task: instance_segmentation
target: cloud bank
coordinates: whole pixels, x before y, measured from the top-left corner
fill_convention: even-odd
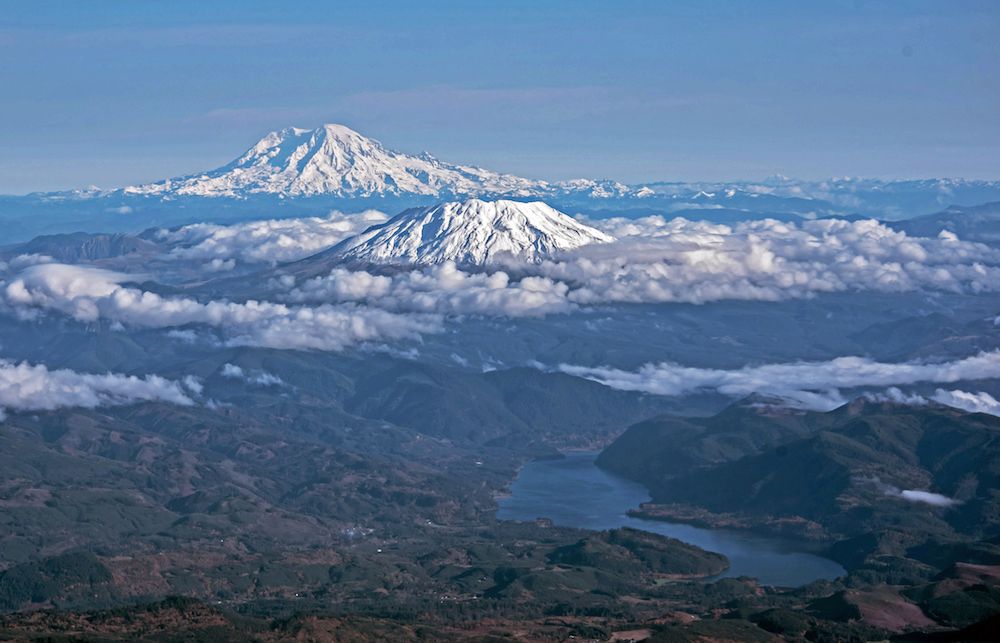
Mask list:
[[[968,411],[1000,416],[1000,402],[991,395],[985,392],[970,392],[959,390],[950,390],[938,389],[931,399],[938,403]]]
[[[81,373],[66,369],[50,370],[44,365],[33,365],[25,362],[17,363],[0,359],[0,421],[5,416],[5,410],[28,411],[52,410],[67,407],[95,408],[100,406],[121,405],[144,401],[159,401],[182,405],[190,405],[194,402],[185,394],[180,384],[155,375],[141,377],[110,373],[101,375]]]
[[[883,400],[902,404],[921,405],[936,403],[971,412],[984,413],[1000,417],[1000,402],[987,392],[971,392],[960,390],[953,390],[937,389],[932,396],[926,397],[916,394],[907,394],[892,386],[884,392],[875,394],[867,394],[868,398],[879,401]]]
[[[928,238],[910,237],[875,221],[818,220],[794,224],[770,220],[746,222],[730,226],[654,216],[636,220],[614,219],[587,222],[619,238],[617,243],[585,246],[562,260],[542,263],[539,274],[573,285],[568,298],[577,303],[629,302],[634,303],[671,302],[702,303],[727,299],[772,301],[810,296],[821,293],[863,290],[902,292],[923,289],[976,293],[1000,290],[1000,251],[981,244],[961,241],[950,235]]]
[[[87,323],[103,319],[133,327],[183,329],[187,324],[214,327],[226,343],[297,349],[338,350],[361,343],[414,339],[425,333],[439,332],[446,317],[469,315],[520,317],[568,313],[586,306],[637,303],[703,303],[727,299],[773,301],[847,291],[903,292],[917,290],[980,293],[1000,291],[1000,250],[943,234],[936,238],[913,238],[873,221],[820,220],[794,224],[766,220],[728,226],[655,216],[634,220],[621,218],[587,222],[619,238],[618,242],[588,246],[536,265],[467,269],[449,263],[393,272],[332,267],[326,274],[301,278],[285,273],[260,284],[271,301],[198,300],[190,297],[160,295],[128,283],[137,277],[95,268],[51,263],[25,264],[0,287],[0,304],[23,318],[53,310]],[[357,215],[332,214],[325,218],[260,221],[228,226],[200,224],[157,233],[174,246],[168,254],[176,259],[199,260],[210,271],[226,271],[240,262],[272,263],[293,260],[322,249],[385,217],[380,212]]]
[[[731,370],[696,368],[669,363],[648,364],[633,372],[605,367],[595,368],[562,364],[558,370],[595,381],[617,389],[639,391],[668,396],[678,396],[701,391],[715,391],[735,398],[757,393],[779,397],[800,408],[826,411],[846,403],[840,389],[868,387],[891,387],[925,382],[944,383],[1000,377],[1000,351],[992,351],[949,362],[917,362],[887,363],[859,357],[843,357],[823,362],[799,362],[745,367]],[[941,399],[955,400],[962,397],[962,391],[942,392]],[[981,403],[989,401],[973,395]]]
[[[274,264],[297,260],[321,251],[359,233],[368,227],[386,221],[388,216],[374,209],[350,215],[335,211],[324,217],[317,217],[254,221],[229,225],[201,224],[187,225],[173,230],[163,229],[156,232],[156,239],[173,246],[167,255],[167,259],[207,261],[207,266],[217,271],[235,268],[236,262]]]
[[[339,350],[360,342],[413,338],[441,329],[441,319],[437,316],[422,314],[401,315],[378,309],[352,304],[309,306],[289,306],[284,304],[251,300],[245,302],[213,301],[202,302],[188,297],[167,297],[128,285],[129,275],[89,267],[60,264],[43,264],[29,267],[17,275],[3,290],[6,305],[22,317],[30,317],[42,311],[57,311],[82,322],[107,320],[138,328],[169,328],[195,324],[213,327],[223,335],[227,344],[260,346],[283,349]]]
[[[615,243],[589,245],[538,265],[511,266],[493,271],[468,271],[451,265],[417,268],[408,272],[380,276],[336,267],[328,274],[298,283],[290,275],[282,285],[291,301],[361,301],[390,309],[515,316],[568,312],[579,306],[621,303],[704,303],[728,299],[774,301],[848,291],[904,292],[924,289],[961,293],[997,292],[1000,288],[1000,251],[978,243],[964,242],[947,233],[935,238],[914,238],[873,221],[822,220],[793,224],[767,220],[728,226],[655,216],[636,220],[622,218],[586,222],[618,238]]]
[[[390,276],[372,274],[368,272],[336,268],[327,275],[306,280],[286,296],[291,301],[359,302],[394,311],[407,311],[456,315],[471,314],[518,317],[568,312],[577,306],[568,299],[569,286],[544,277],[528,276],[515,280],[503,271],[477,273],[463,272],[452,261],[442,264]]]

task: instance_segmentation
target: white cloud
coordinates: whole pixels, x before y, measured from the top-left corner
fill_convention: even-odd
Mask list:
[[[878,401],[886,401],[917,406],[933,402],[970,412],[984,413],[1000,417],[1000,402],[987,392],[970,392],[959,390],[946,390],[940,388],[929,398],[913,393],[906,394],[896,387],[892,387],[881,393],[872,393],[866,394],[866,398]]]
[[[141,377],[110,373],[104,374],[81,373],[66,369],[50,370],[44,365],[17,363],[0,359],[0,415],[5,408],[20,411],[51,410],[66,407],[95,408],[101,406],[128,404],[141,401],[160,401],[183,405],[192,405],[192,401],[183,391],[179,384],[155,375]]]
[[[20,270],[26,267],[43,263],[50,263],[55,261],[50,255],[34,254],[22,254],[11,259],[7,266],[12,271]]]
[[[202,266],[202,270],[206,272],[223,272],[232,270],[236,267],[236,263],[235,259],[230,259],[226,260],[215,258]]]
[[[239,379],[243,379],[245,376],[243,369],[236,365],[229,363],[225,363],[220,372],[221,376],[229,378]]]
[[[863,396],[869,400],[877,402],[889,402],[899,404],[914,406],[919,406],[926,405],[929,401],[924,397],[914,393],[906,393],[895,387],[891,387],[882,392],[867,393]]]
[[[288,294],[290,301],[324,301],[365,303],[389,310],[449,314],[475,314],[518,317],[567,312],[575,307],[567,298],[568,286],[543,277],[529,276],[513,281],[506,272],[478,273],[463,272],[451,261],[442,264],[389,276],[337,268],[327,275],[307,280]]]
[[[263,386],[282,386],[286,383],[279,377],[267,372],[260,372],[250,378],[249,382]]]
[[[186,375],[181,381],[184,387],[196,395],[200,395],[203,391],[204,388],[200,378],[192,375]]]
[[[281,378],[271,373],[262,370],[249,373],[237,365],[225,363],[219,373],[224,377],[236,379],[240,379],[248,383],[263,386],[282,386],[286,384]]]
[[[937,389],[931,399],[938,403],[968,411],[1000,416],[1000,402],[988,393],[984,392],[970,392],[959,390],[951,390]]]
[[[957,501],[947,496],[923,490],[900,490],[898,496],[903,499],[912,502],[931,505],[937,507],[949,507],[957,504]]]
[[[854,481],[873,485],[879,491],[886,496],[899,499],[918,504],[923,504],[945,508],[960,504],[957,500],[941,494],[925,490],[909,489],[901,489],[894,485],[886,483],[877,477],[855,477]]]
[[[731,226],[656,217],[635,220],[615,219],[588,222],[619,238],[617,243],[588,245],[557,261],[544,262],[537,273],[573,285],[569,298],[577,303],[640,302],[677,302],[700,303],[725,299],[776,300],[809,296],[820,293],[859,290],[897,292],[926,289],[960,292],[992,292],[1000,289],[1000,251],[981,244],[938,238],[914,238],[873,221],[816,220],[797,225],[770,220],[746,222]]]
[[[245,263],[279,263],[297,260],[321,251],[388,218],[384,213],[374,210],[359,213],[350,214],[331,212],[327,217],[317,217],[254,221],[229,225],[193,224],[170,230],[165,229],[157,231],[157,239],[173,246],[166,258],[182,260],[205,260],[207,270],[231,270],[237,261]]]
[[[340,268],[297,285],[293,276],[285,275],[280,287],[291,301],[359,301],[389,309],[513,316],[542,315],[570,311],[579,306],[612,303],[702,303],[727,299],[772,301],[854,290],[901,292],[924,289],[975,293],[1000,291],[1000,250],[947,237],[914,238],[873,221],[817,220],[797,225],[770,220],[748,222],[730,226],[653,216],[640,219],[610,219],[587,222],[618,238],[618,242],[586,246],[539,265],[528,265],[489,272],[466,272],[452,265],[425,267],[398,274],[377,275]]]
[[[61,264],[45,264],[29,267],[8,283],[3,291],[7,305],[23,316],[30,316],[44,310],[58,311],[80,321],[89,322],[105,319],[134,327],[167,328],[198,324],[214,327],[224,335],[226,344],[262,346],[283,349],[339,350],[361,342],[417,338],[421,333],[437,332],[441,326],[441,317],[427,314],[400,314],[353,304],[306,306],[289,306],[284,304],[251,300],[245,302],[213,301],[202,302],[186,297],[165,297],[122,284],[131,278],[127,275],[84,266],[72,266]]]
[[[1000,351],[992,351],[950,362],[918,362],[886,363],[860,357],[843,357],[823,362],[798,362],[745,367],[731,370],[696,368],[669,363],[647,364],[635,372],[605,367],[595,368],[560,364],[562,372],[594,380],[616,389],[642,391],[659,395],[678,396],[704,390],[713,390],[729,396],[740,397],[755,393],[778,396],[798,407],[819,410],[829,410],[846,402],[839,390],[847,388],[896,386],[924,382],[944,383],[1000,377]]]
[[[200,301],[190,297],[162,296],[127,284],[140,277],[92,268],[51,263],[28,265],[2,285],[2,302],[15,313],[28,318],[42,311],[57,311],[84,322],[106,319],[126,326],[169,329],[187,334],[186,324],[215,327],[225,343],[301,349],[334,350],[369,341],[393,341],[439,331],[445,316],[478,315],[517,317],[567,313],[585,306],[613,303],[707,302],[725,299],[775,300],[854,290],[894,292],[924,289],[974,293],[1000,291],[1000,250],[947,237],[911,238],[874,221],[816,220],[797,225],[771,221],[756,221],[730,226],[659,217],[612,219],[589,222],[620,238],[618,242],[588,246],[543,263],[483,271],[463,270],[450,263],[385,274],[338,267],[326,274],[299,281],[287,274],[268,282],[276,301]],[[326,218],[260,221],[228,226],[200,224],[160,233],[175,258],[202,261],[206,270],[229,270],[239,262],[272,262],[292,260],[319,250],[384,217],[380,212],[347,216],[336,213]],[[821,392],[830,404],[837,395]]]

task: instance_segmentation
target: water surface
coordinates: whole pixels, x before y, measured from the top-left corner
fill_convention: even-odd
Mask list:
[[[729,558],[732,567],[720,577],[749,576],[758,578],[763,585],[798,586],[819,579],[833,579],[847,572],[836,562],[807,552],[808,544],[769,538],[743,532],[699,528],[682,524],[648,520],[627,516],[626,512],[651,499],[643,485],[613,475],[596,467],[594,453],[576,453],[562,459],[534,461],[525,465],[512,485],[510,496],[499,500],[498,518],[506,520],[533,520],[537,518],[549,518],[557,525],[598,530],[627,526],[669,536],[714,552],[722,553]]]

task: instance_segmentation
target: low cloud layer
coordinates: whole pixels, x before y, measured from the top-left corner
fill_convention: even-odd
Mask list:
[[[354,271],[338,268],[325,276],[309,279],[291,290],[287,297],[291,301],[307,301],[358,302],[394,311],[408,311],[454,315],[471,314],[517,317],[542,315],[567,312],[576,307],[568,298],[569,286],[544,277],[528,276],[513,281],[506,272],[478,273],[463,272],[452,261],[443,264],[389,276],[375,275],[365,271]]]
[[[197,324],[216,328],[230,345],[250,345],[284,349],[338,350],[360,342],[414,338],[440,329],[441,318],[430,315],[401,315],[378,309],[351,304],[310,306],[289,306],[284,304],[251,300],[244,302],[214,301],[203,302],[187,297],[166,297],[128,285],[129,276],[95,268],[60,264],[45,264],[30,267],[18,274],[3,290],[6,305],[24,318],[46,311],[57,311],[83,322],[107,320],[138,328],[166,328]]]
[[[947,362],[917,362],[887,363],[859,357],[843,357],[823,362],[799,362],[746,367],[732,370],[693,368],[670,363],[648,364],[633,372],[606,367],[594,368],[564,364],[558,368],[563,372],[593,380],[614,388],[671,396],[677,396],[703,391],[714,391],[734,397],[741,397],[756,393],[779,397],[800,408],[828,411],[847,402],[840,390],[867,387],[881,388],[922,383],[946,383],[1000,377],[1000,351],[989,351],[964,359]],[[959,399],[961,391],[948,392],[941,390],[942,398]]]
[[[854,290],[902,292],[922,289],[974,293],[1000,290],[1000,251],[945,235],[933,239],[913,238],[873,221],[813,221],[798,226],[774,221],[759,221],[731,226],[656,217],[635,220],[617,219],[588,222],[619,238],[618,242],[588,246],[543,264],[473,272],[449,264],[420,268],[384,276],[338,267],[327,274],[298,282],[289,275],[275,288],[290,302],[360,302],[390,310],[520,317],[568,312],[581,306],[615,303],[703,303],[727,299],[772,301]]]
[[[1000,287],[1000,251],[981,244],[964,242],[947,233],[935,238],[914,238],[873,221],[822,220],[797,225],[772,221],[757,221],[729,226],[654,216],[636,220],[622,219],[587,221],[620,239],[614,243],[590,245],[538,265],[511,267],[486,273],[474,273],[453,267],[427,267],[383,277],[336,267],[326,276],[282,284],[293,301],[360,301],[392,309],[516,316],[565,312],[580,306],[613,303],[703,303],[728,299],[773,301],[855,290],[903,292],[923,289],[964,293],[996,292]]]
[[[1000,291],[1000,250],[943,234],[936,238],[913,238],[873,221],[825,220],[791,224],[774,221],[755,221],[729,226],[652,216],[635,220],[613,219],[588,222],[619,238],[618,242],[588,246],[540,264],[473,270],[446,264],[385,273],[337,267],[322,275],[300,278],[286,274],[261,284],[262,293],[273,301],[196,300],[190,297],[160,295],[128,283],[137,277],[93,268],[52,263],[20,264],[0,286],[0,305],[23,318],[52,310],[85,322],[106,319],[130,327],[183,329],[187,324],[214,327],[226,343],[285,348],[335,350],[366,342],[388,342],[440,331],[445,317],[467,315],[518,317],[559,314],[594,305],[638,303],[702,303],[727,299],[772,301],[854,290],[889,292],[928,290],[968,293]],[[162,232],[174,258],[201,261],[208,271],[226,271],[240,262],[274,263],[293,260],[321,250],[385,217],[375,212],[358,215],[332,214],[326,218],[262,221],[226,226],[200,224]]]
[[[285,383],[281,378],[271,373],[260,370],[249,372],[237,365],[227,363],[223,365],[220,373],[223,377],[242,380],[248,383],[260,386],[283,386]]]
[[[321,251],[376,224],[384,222],[388,217],[384,213],[374,210],[353,214],[331,212],[327,217],[317,217],[254,221],[229,225],[193,224],[170,230],[164,229],[157,232],[157,239],[173,246],[167,257],[172,259],[205,261],[212,270],[224,270],[234,268],[237,262],[274,264],[297,260]]]
[[[817,220],[796,225],[769,220],[748,222],[730,226],[654,216],[636,220],[614,219],[588,222],[619,238],[617,243],[586,246],[561,261],[543,263],[539,274],[574,285],[569,296],[576,303],[639,302],[676,302],[699,303],[728,299],[769,301],[811,296],[820,293],[859,290],[898,292],[926,289],[956,292],[993,292],[1000,289],[1000,251],[981,244],[965,242],[945,233],[937,238],[913,238],[875,221]]]
[[[884,392],[873,394],[867,394],[869,398],[876,400],[883,400],[902,404],[921,405],[936,403],[971,412],[983,413],[1000,417],[1000,402],[987,392],[971,392],[960,390],[953,390],[937,389],[933,395],[928,397],[913,393],[905,393],[895,387],[891,387]]]
[[[1000,402],[991,395],[985,392],[970,392],[959,390],[948,390],[938,389],[932,398],[936,402],[971,412],[976,412],[1000,416]]]
[[[52,410],[67,407],[95,408],[100,406],[121,405],[144,401],[159,401],[182,405],[192,405],[192,401],[178,383],[153,375],[140,377],[117,374],[86,374],[64,369],[50,370],[44,365],[17,363],[0,359],[0,420],[5,416],[5,410],[26,411]]]

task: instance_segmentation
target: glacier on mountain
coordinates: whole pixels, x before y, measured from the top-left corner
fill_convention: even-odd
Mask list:
[[[514,193],[535,186],[532,181],[477,168],[445,164],[428,155],[412,156],[386,149],[382,144],[342,125],[326,125],[314,130],[290,128],[268,134],[239,158],[227,165],[209,172],[125,189],[130,194],[170,194],[192,196],[236,196],[258,193],[306,196],[325,194],[342,196],[409,193],[434,196],[444,192],[465,192],[488,191]]]
[[[330,252],[349,262],[385,264],[436,264],[450,261],[460,264],[482,265],[510,260],[532,263],[590,244],[615,241],[613,237],[587,225],[541,202],[521,202],[506,200],[487,201],[473,199],[462,202],[447,202],[424,208],[412,208],[334,247]]]
[[[268,134],[237,159],[229,164],[211,171],[122,189],[125,195],[166,196],[243,197],[255,194],[267,194],[297,197],[324,195],[361,197],[404,194],[430,196],[455,195],[475,196],[498,195],[520,198],[545,195],[558,191],[586,193],[596,198],[626,195],[632,189],[614,181],[579,180],[562,183],[549,183],[496,172],[477,167],[445,163],[426,153],[414,156],[387,149],[379,142],[342,125],[328,124],[316,129],[289,128]]]

